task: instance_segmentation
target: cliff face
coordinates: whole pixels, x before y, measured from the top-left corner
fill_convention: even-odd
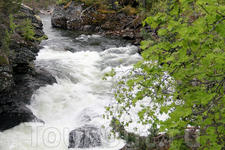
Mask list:
[[[28,40],[23,37],[22,33],[14,32],[11,43],[9,47],[10,52],[8,58],[0,54],[0,123],[0,131],[2,131],[13,127],[23,122],[38,120],[33,114],[25,105],[29,104],[32,95],[35,90],[42,86],[56,82],[55,78],[50,75],[47,71],[42,68],[38,68],[34,66],[33,62],[39,50],[40,41]],[[14,23],[19,24],[28,18],[30,19],[35,30],[35,37],[41,37],[45,34],[42,30],[42,22],[39,17],[35,15],[31,8],[30,8],[22,4],[21,9],[19,14],[14,15]],[[0,31],[10,28],[3,24],[0,24]]]

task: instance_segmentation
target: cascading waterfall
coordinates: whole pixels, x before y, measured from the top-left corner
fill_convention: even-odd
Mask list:
[[[129,45],[123,40],[110,37],[105,37],[98,35],[77,32],[51,28],[49,16],[42,16],[45,32],[49,38],[47,41],[43,41],[41,45],[43,47],[40,51],[35,62],[35,66],[40,66],[46,68],[57,79],[57,83],[40,88],[32,95],[31,105],[28,106],[38,118],[42,119],[44,122],[37,122],[23,123],[13,128],[0,133],[0,150],[46,150],[50,149],[59,150],[67,150],[69,145],[69,135],[72,130],[77,129],[78,133],[73,134],[76,137],[84,138],[83,134],[88,133],[90,138],[85,139],[87,141],[93,141],[92,137],[98,138],[100,142],[93,142],[95,146],[88,149],[92,150],[96,149],[117,150],[125,145],[123,141],[112,138],[108,139],[108,128],[102,128],[102,126],[107,127],[108,123],[102,116],[105,111],[104,107],[108,105],[113,98],[112,88],[113,84],[113,79],[108,81],[102,80],[104,73],[109,71],[114,67],[118,72],[122,72],[132,67],[135,62],[141,60],[141,56],[137,52],[137,47]],[[73,146],[76,148],[86,148],[89,146]],[[91,131],[85,131],[91,128]]]

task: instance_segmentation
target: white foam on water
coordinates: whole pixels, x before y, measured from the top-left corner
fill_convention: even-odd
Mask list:
[[[105,112],[105,107],[110,103],[113,98],[113,93],[110,93],[114,82],[102,80],[105,72],[114,67],[107,64],[112,63],[119,62],[119,65],[125,65],[127,69],[131,67],[129,59],[132,59],[133,62],[140,60],[142,58],[134,52],[138,48],[131,46],[124,47],[113,49],[108,49],[103,52],[95,52],[83,51],[74,53],[67,51],[55,51],[49,47],[45,46],[39,53],[35,64],[45,68],[57,78],[57,83],[39,88],[32,96],[31,105],[28,106],[36,116],[44,121],[44,123],[30,122],[32,123],[23,123],[13,128],[0,133],[0,150],[47,150],[51,149],[58,150],[68,150],[69,132],[85,125],[91,125],[101,129],[101,134],[109,134],[109,120],[105,120],[102,116]],[[117,150],[125,145],[124,141],[115,139],[114,138],[108,139],[107,136],[103,136],[104,138],[102,147],[87,149],[90,150],[98,150],[102,149],[113,150]],[[104,70],[99,66],[106,65],[108,66]],[[89,37],[92,37],[98,38],[97,34]],[[113,57],[116,59],[111,59],[107,57]],[[106,128],[102,128],[103,124]]]

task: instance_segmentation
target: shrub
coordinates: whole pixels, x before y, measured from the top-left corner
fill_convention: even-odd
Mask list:
[[[129,110],[133,107],[140,107],[138,114],[140,123],[149,125],[156,124],[154,130],[159,129],[159,132],[166,132],[173,138],[170,149],[189,149],[195,147],[199,149],[223,149],[225,141],[225,76],[224,71],[225,61],[225,6],[224,1],[218,0],[168,0],[167,5],[168,11],[160,12],[154,16],[148,16],[145,20],[143,25],[148,24],[154,29],[158,29],[159,40],[157,41],[151,39],[147,39],[141,43],[141,48],[145,50],[142,54],[143,60],[134,65],[135,69],[122,78],[116,87],[115,97],[116,101],[114,104],[118,104],[116,112],[113,104],[106,108],[108,113],[107,119],[110,115],[118,119],[125,115],[129,115]],[[185,132],[190,125],[195,130],[195,134],[189,135],[194,137],[193,141],[186,143]],[[120,123],[128,126],[133,121],[125,121]],[[159,116],[167,113],[167,118],[160,120]],[[141,100],[145,102],[140,104]]]
[[[20,24],[20,29],[22,33],[22,34],[26,40],[31,40],[32,41],[36,38],[34,37],[35,35],[34,27],[32,25],[31,20],[27,18],[24,22],[23,21],[21,26]]]

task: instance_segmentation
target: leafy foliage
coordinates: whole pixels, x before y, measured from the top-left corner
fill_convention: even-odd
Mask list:
[[[184,137],[185,131],[189,126],[200,130],[197,140],[200,144],[199,149],[221,149],[225,142],[225,111],[224,107],[225,103],[225,76],[224,71],[225,61],[225,55],[224,51],[225,43],[225,2],[220,0],[169,0],[167,4],[168,8],[166,12],[160,12],[156,15],[147,17],[143,23],[148,24],[153,28],[159,29],[158,31],[159,39],[155,40],[147,39],[143,41],[141,48],[145,50],[142,54],[144,60],[135,64],[134,69],[128,76],[122,78],[116,87],[117,89],[115,95],[117,102],[120,106],[116,113],[112,113],[114,109],[113,107],[107,107],[109,114],[113,115],[116,119],[120,119],[123,114],[128,114],[131,107],[136,107],[139,102],[148,99],[150,102],[146,105],[141,105],[142,108],[138,114],[141,124],[158,124],[154,127],[159,129],[159,131],[166,132],[171,136],[175,137],[171,145],[170,149],[187,149],[194,146],[189,144],[185,143],[185,139],[179,137]],[[168,118],[164,120],[160,120],[157,115],[167,114]],[[128,126],[130,122],[120,122]]]
[[[10,25],[9,29],[5,29],[3,25],[2,26],[0,23],[1,27],[2,32],[1,30],[0,34],[2,37],[2,39],[0,39],[0,57],[2,54],[2,60],[4,60],[8,57],[5,57],[8,56],[10,54],[9,50],[9,46],[11,42],[11,37],[13,36],[14,32],[18,26],[13,22],[13,18],[11,14],[9,17],[10,22],[9,20],[9,27]],[[6,56],[4,56],[5,54]],[[3,62],[5,61],[1,61]]]
[[[152,16],[150,15],[155,15],[159,12],[165,12],[167,10],[166,6],[167,8],[167,4],[169,0],[136,0],[139,4],[139,9],[141,10],[142,14],[146,16],[147,15]]]
[[[32,25],[31,20],[28,19],[28,18],[25,20],[24,21],[20,26],[20,30],[22,31],[22,34],[26,40],[33,40],[36,38],[34,37],[35,35],[34,27]]]

